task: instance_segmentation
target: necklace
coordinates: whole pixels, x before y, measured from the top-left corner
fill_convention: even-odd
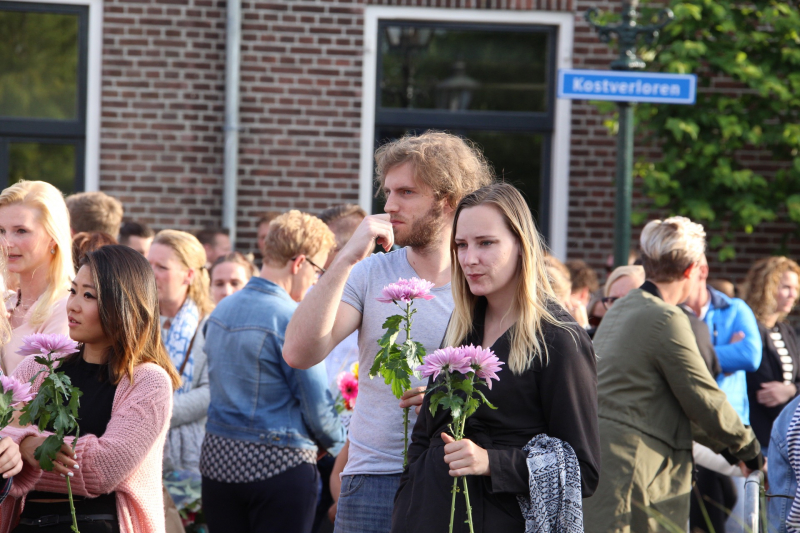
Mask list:
[[[17,312],[18,310],[22,311],[26,311],[30,308],[32,304],[28,304],[26,305],[22,304],[22,297],[21,290],[17,292],[18,296],[17,301],[15,306],[12,310],[12,312]]]

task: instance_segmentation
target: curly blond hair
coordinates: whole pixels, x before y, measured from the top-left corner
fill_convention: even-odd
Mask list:
[[[270,222],[269,231],[265,240],[264,251],[264,261],[273,266],[282,267],[289,261],[301,254],[312,258],[323,252],[327,254],[335,245],[335,237],[333,233],[324,222],[315,216],[295,210],[292,210],[281,215]]]
[[[383,145],[375,152],[376,170],[376,178],[379,188],[378,194],[382,194],[387,172],[397,166],[409,162],[413,165],[415,180],[431,188],[437,200],[446,199],[451,208],[455,208],[461,199],[479,188],[489,185],[493,180],[493,169],[479,149],[472,142],[444,132],[430,131],[418,136],[408,135]]]
[[[800,266],[794,261],[784,256],[775,256],[761,259],[754,263],[748,272],[741,288],[746,302],[751,308],[759,321],[764,322],[775,310],[777,305],[776,296],[782,275],[788,271],[793,272],[800,276]],[[783,320],[786,315],[782,314],[778,320]]]

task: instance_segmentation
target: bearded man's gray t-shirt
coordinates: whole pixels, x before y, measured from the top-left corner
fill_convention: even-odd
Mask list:
[[[403,313],[396,304],[378,302],[382,288],[403,278],[419,277],[407,260],[407,250],[403,248],[386,254],[375,254],[356,264],[351,272],[343,293],[342,300],[363,314],[358,338],[359,354],[359,390],[350,426],[348,460],[343,475],[401,474],[403,468],[403,411],[399,406],[399,401],[380,375],[370,380],[369,372],[379,348],[378,341],[384,334],[383,325],[387,317]],[[412,339],[423,344],[428,354],[440,347],[454,306],[450,283],[429,291],[435,297],[431,300],[414,299],[413,308],[417,310],[413,317],[411,333]],[[413,408],[410,412],[409,439],[417,417]],[[428,380],[417,380],[412,377],[411,387],[425,386]],[[405,333],[401,330],[396,342],[405,342]]]

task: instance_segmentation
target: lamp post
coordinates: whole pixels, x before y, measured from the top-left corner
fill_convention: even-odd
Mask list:
[[[619,124],[617,143],[616,178],[616,203],[614,249],[614,265],[619,266],[628,264],[631,234],[631,217],[633,154],[633,105],[629,102],[618,102]],[[642,26],[637,25],[638,14],[636,10],[639,0],[623,1],[621,22],[613,25],[600,25],[594,19],[599,12],[596,8],[589,9],[585,15],[585,19],[598,33],[599,39],[604,42],[610,42],[612,34],[616,34],[619,48],[619,57],[609,65],[612,70],[630,71],[645,69],[646,63],[636,55],[637,38],[642,34],[649,45],[658,37],[660,30],[674,18],[672,11],[667,8],[660,10],[658,21],[654,24]]]

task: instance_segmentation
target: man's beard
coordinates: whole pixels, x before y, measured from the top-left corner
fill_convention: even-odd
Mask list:
[[[400,236],[395,234],[395,242],[400,246],[407,246],[418,250],[422,250],[429,247],[439,239],[443,228],[443,220],[444,218],[442,205],[437,201],[423,216],[413,221],[408,230],[406,235]]]

